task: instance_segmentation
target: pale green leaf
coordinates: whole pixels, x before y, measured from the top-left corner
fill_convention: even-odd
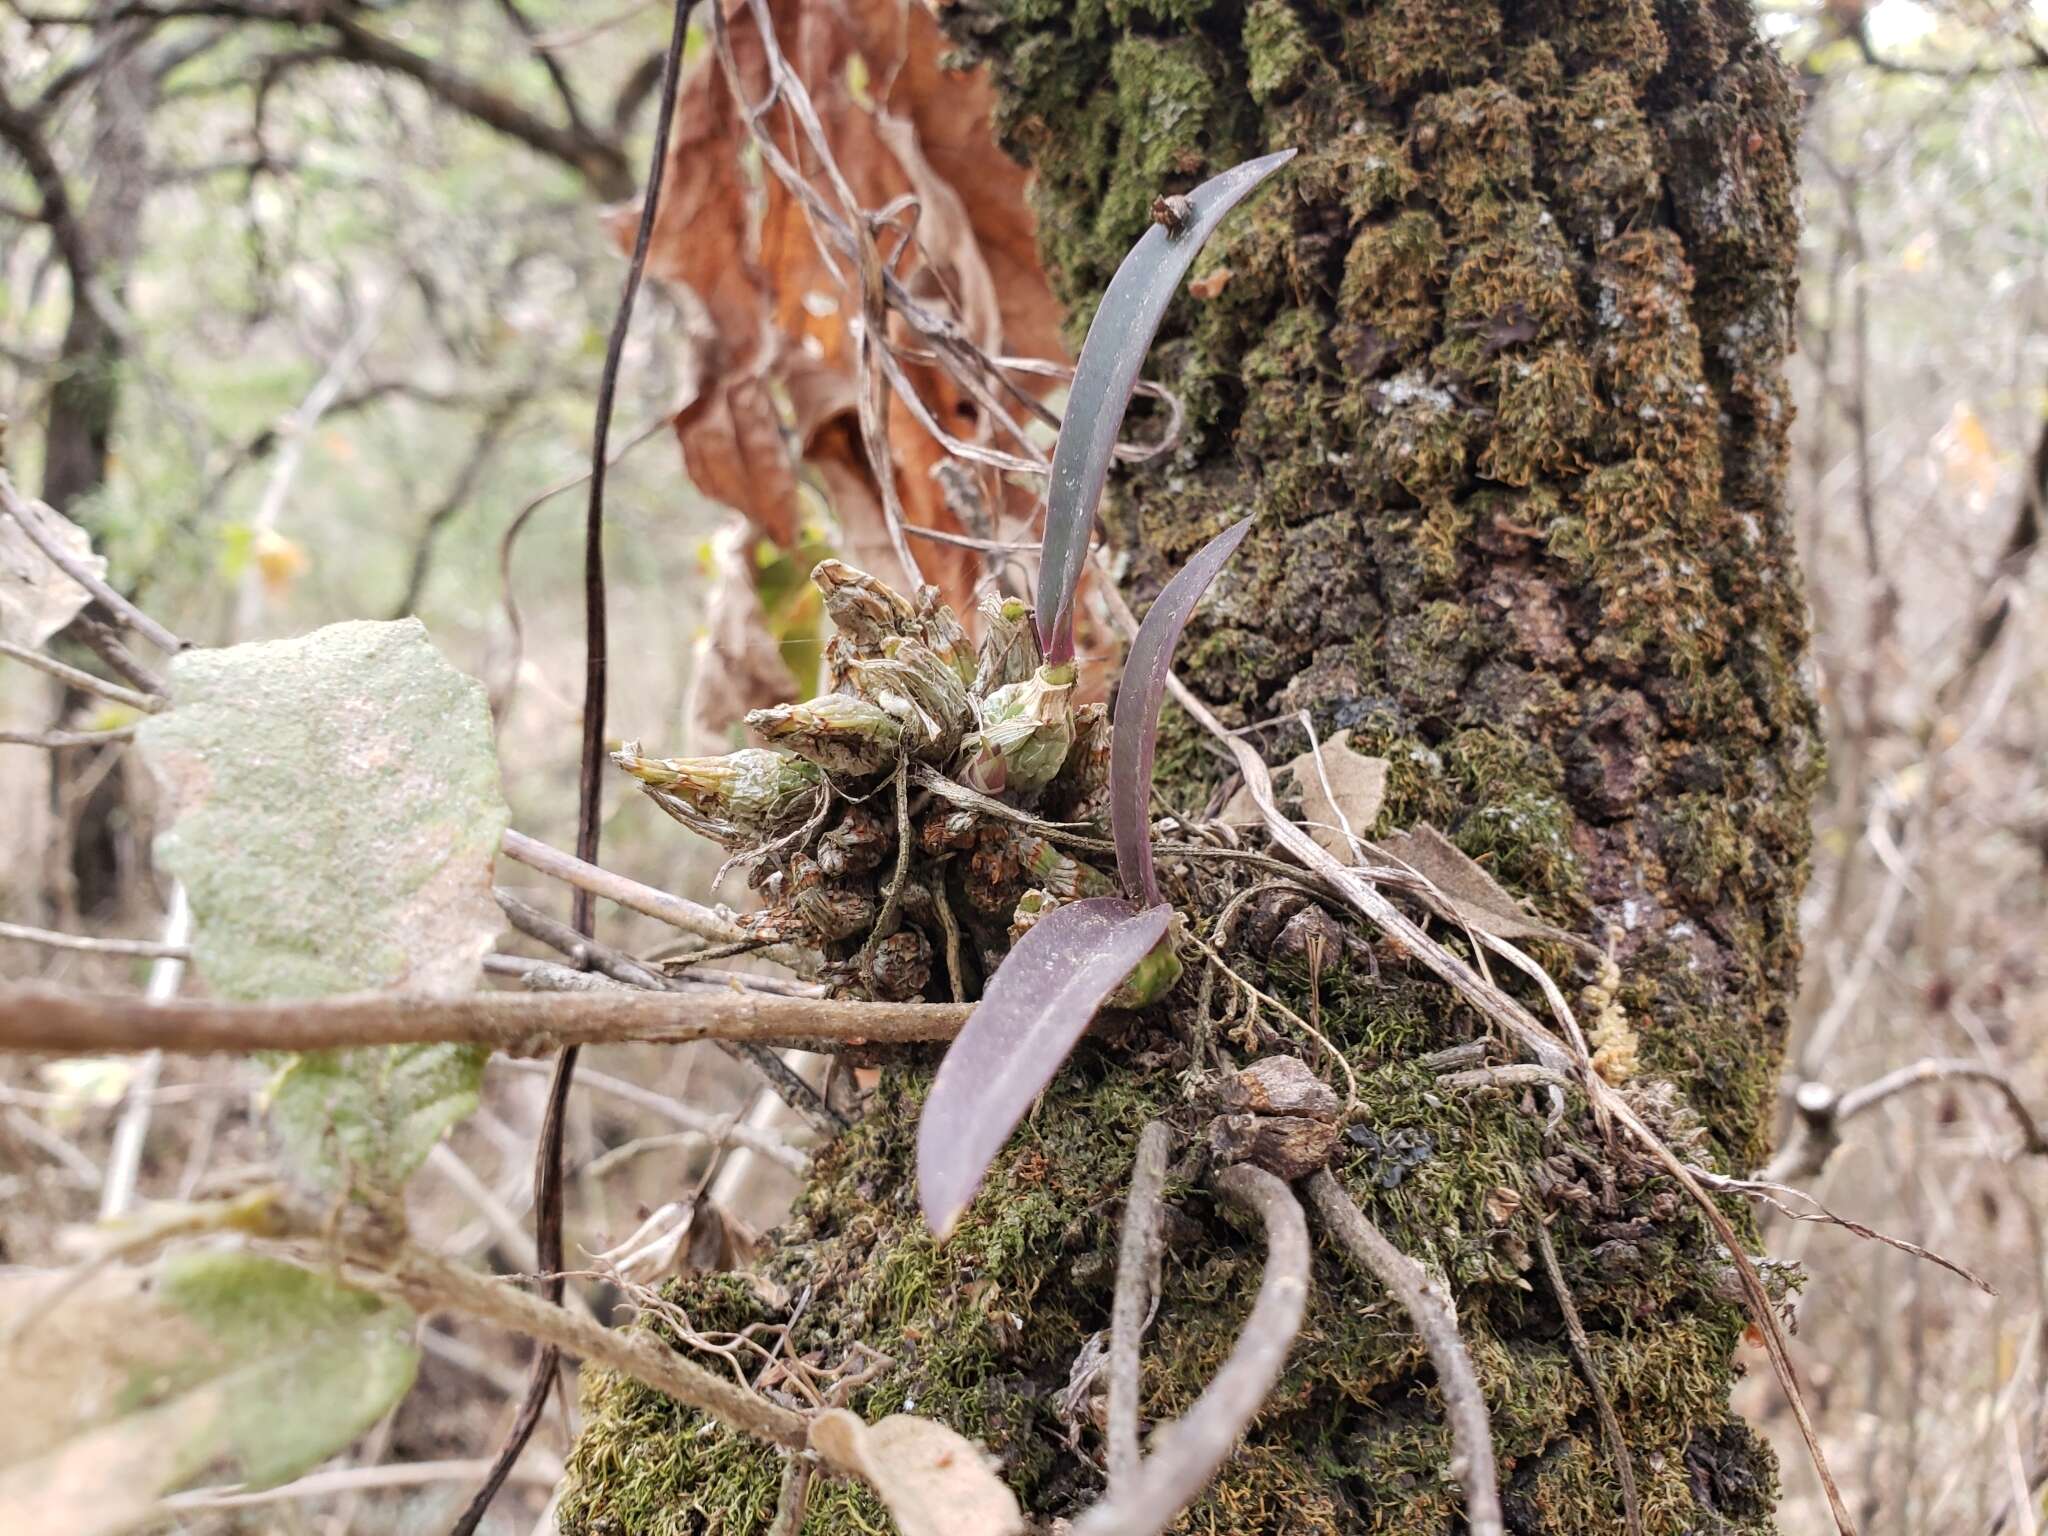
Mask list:
[[[484,690],[441,658],[418,621],[340,623],[297,639],[187,652],[172,664],[173,707],[142,725],[141,748],[165,788],[176,818],[157,843],[157,858],[189,891],[195,965],[215,993],[241,999],[299,998],[373,989],[455,994],[471,991],[501,923],[490,889],[493,856],[507,820]],[[473,1108],[483,1056],[469,1047],[421,1045],[298,1058],[285,1068],[273,1090],[277,1124],[300,1168],[322,1183],[396,1186],[449,1125]]]
[[[0,1364],[8,1383],[0,1402],[0,1529],[49,1536],[109,1536],[147,1521],[159,1497],[197,1479],[268,1486],[296,1477],[346,1446],[404,1397],[417,1367],[413,1317],[406,1310],[277,1260],[230,1250],[187,1252],[146,1268],[106,1266],[88,1273],[19,1273],[0,1278]]]

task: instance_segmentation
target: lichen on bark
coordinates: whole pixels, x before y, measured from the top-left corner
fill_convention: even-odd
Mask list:
[[[1181,675],[1237,725],[1300,711],[1391,763],[1382,830],[1428,819],[1555,924],[1612,949],[1657,1120],[1725,1169],[1760,1164],[1797,950],[1796,916],[1820,745],[1801,670],[1804,608],[1783,492],[1794,239],[1793,90],[1738,0],[1374,0],[1362,6],[1297,0],[980,0],[948,9],[954,35],[998,73],[1006,144],[1035,167],[1042,248],[1078,332],[1153,201],[1247,156],[1294,144],[1302,158],[1218,235],[1155,349],[1153,372],[1188,403],[1187,434],[1172,461],[1123,477],[1105,514],[1141,605],[1195,547],[1249,510],[1261,518],[1182,646]],[[1384,949],[1320,975],[1321,1022],[1358,1072],[1366,1114],[1337,1171],[1391,1238],[1450,1279],[1492,1413],[1512,1530],[1566,1534],[1620,1529],[1619,1493],[1557,1311],[1516,1227],[1546,1218],[1626,1433],[1650,1533],[1771,1530],[1772,1458],[1726,1403],[1741,1322],[1711,1237],[1665,1181],[1569,1122],[1555,1137],[1513,1097],[1444,1094],[1415,1059],[1478,1028],[1443,990]],[[1167,1007],[1085,1047],[1005,1154],[954,1240],[935,1248],[917,1220],[909,1153],[929,1063],[896,1063],[860,1128],[824,1155],[768,1275],[811,1298],[789,1347],[831,1364],[860,1340],[897,1362],[850,1405],[869,1416],[912,1408],[982,1438],[1035,1515],[1071,1515],[1101,1491],[1099,1428],[1064,1406],[1074,1359],[1109,1319],[1116,1216],[1139,1126],[1162,1114],[1194,1138],[1203,1115],[1187,1093],[1189,987]],[[1460,1511],[1433,1374],[1405,1321],[1324,1253],[1307,1326],[1278,1392],[1185,1531],[1449,1531]],[[774,1501],[775,1460],[632,1385],[598,1375],[561,1520],[570,1536],[756,1530]],[[1259,1256],[1195,1186],[1172,1197],[1167,1284],[1147,1353],[1146,1417],[1183,1410],[1229,1347]],[[727,1277],[676,1289],[700,1329],[787,1318],[759,1289]],[[1197,809],[1221,770],[1186,720],[1170,718],[1159,754],[1169,799]],[[883,1528],[866,1494],[833,1486],[812,1502],[811,1536]],[[1307,970],[1265,935],[1264,983],[1305,1006]],[[1260,737],[1276,763],[1307,747],[1305,733],[1277,728]],[[1557,946],[1552,971],[1588,981],[1581,958]]]

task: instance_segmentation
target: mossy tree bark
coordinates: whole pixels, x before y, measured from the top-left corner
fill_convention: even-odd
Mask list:
[[[1266,148],[1299,145],[1302,159],[1219,236],[1153,359],[1190,406],[1185,444],[1170,465],[1125,478],[1108,514],[1140,602],[1202,541],[1250,508],[1260,523],[1183,647],[1182,676],[1238,723],[1304,710],[1393,763],[1385,827],[1430,820],[1555,923],[1612,949],[1643,1060],[1635,1091],[1668,1130],[1726,1169],[1761,1163],[1793,969],[1818,736],[1802,678],[1803,604],[1783,490],[1795,223],[1792,87],[1739,0],[1250,0],[981,0],[946,14],[1004,84],[1008,143],[1038,168],[1042,247],[1079,328],[1155,197]],[[1741,1319],[1710,1236],[1669,1185],[1569,1118],[1557,1133],[1515,1099],[1440,1093],[1416,1059],[1478,1028],[1442,989],[1387,953],[1321,977],[1321,1020],[1359,1072],[1369,1134],[1346,1144],[1337,1171],[1393,1240],[1449,1277],[1491,1408],[1511,1529],[1556,1534],[1621,1530],[1619,1491],[1553,1298],[1520,1230],[1546,1218],[1627,1436],[1648,1532],[1771,1530],[1772,1457],[1726,1404]],[[892,1069],[874,1112],[823,1159],[772,1272],[812,1295],[792,1346],[832,1363],[861,1341],[896,1361],[853,1406],[930,1414],[985,1440],[1036,1515],[1069,1515],[1100,1492],[1098,1426],[1066,1393],[1083,1343],[1109,1323],[1115,1223],[1139,1126],[1160,1113],[1196,1134],[1183,997],[1122,1038],[1085,1048],[1005,1155],[961,1232],[938,1250],[920,1228],[908,1170],[924,1069]],[[1405,1320],[1324,1253],[1307,1326],[1270,1408],[1185,1529],[1221,1532],[1448,1532],[1460,1521],[1447,1432],[1426,1358]],[[758,1530],[775,1501],[775,1460],[631,1385],[597,1377],[561,1526],[576,1535]],[[1184,1410],[1229,1347],[1260,1258],[1198,1188],[1179,1188],[1144,1391],[1148,1418]],[[700,1330],[786,1315],[730,1277],[684,1288]],[[1170,798],[1196,807],[1221,770],[1184,721],[1161,747]],[[882,1528],[867,1496],[840,1486],[814,1498],[809,1534]],[[1263,980],[1301,1002],[1301,967],[1269,945]],[[1280,729],[1263,736],[1277,762],[1306,744]],[[1582,959],[1558,946],[1551,969],[1586,980]]]

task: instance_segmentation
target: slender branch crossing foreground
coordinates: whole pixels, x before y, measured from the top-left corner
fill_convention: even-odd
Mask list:
[[[702,989],[685,994],[612,991],[549,994],[479,993],[456,997],[363,994],[281,1003],[241,1003],[186,999],[153,1004],[132,996],[88,993],[37,985],[0,987],[0,1051],[69,1055],[163,1050],[187,1054],[299,1051],[430,1042],[475,1043],[516,1056],[545,1054],[571,1045],[635,1042],[672,1045],[717,1040],[828,1049],[851,1044],[899,1044],[953,1039],[971,1010],[967,1005],[845,1002]]]
[[[418,1249],[403,1251],[387,1263],[355,1258],[342,1263],[342,1278],[359,1288],[402,1300],[419,1312],[451,1311],[516,1332],[641,1382],[744,1433],[796,1451],[807,1445],[808,1418],[693,1362],[645,1329],[608,1329],[598,1321]],[[325,1257],[314,1247],[300,1256],[317,1267]]]

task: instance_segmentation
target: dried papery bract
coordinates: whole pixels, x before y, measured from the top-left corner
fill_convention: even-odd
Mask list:
[[[1166,933],[1171,914],[1165,906],[1142,909],[1119,898],[1101,897],[1066,904],[1038,919],[1011,950],[937,1072],[918,1128],[917,1169],[920,1200],[929,1228],[942,1239],[950,1233],[1004,1142],[1073,1048],[1105,1000],[1157,946]]]
[[[1158,717],[1170,673],[1174,649],[1196,605],[1250,529],[1253,519],[1248,516],[1215,537],[1168,582],[1142,622],[1128,652],[1114,715],[1111,775],[1111,817],[1120,876],[1127,892],[1151,904],[1160,901],[1152,857],[1148,808],[1151,794]]]
[[[1094,518],[1136,378],[1167,306],[1201,247],[1231,209],[1297,153],[1290,148],[1237,165],[1187,194],[1188,209],[1175,230],[1157,222],[1136,242],[1107,287],[1082,347],[1052,464],[1039,580],[1037,618],[1048,663],[1071,661],[1074,650],[1074,596],[1087,554]]]

